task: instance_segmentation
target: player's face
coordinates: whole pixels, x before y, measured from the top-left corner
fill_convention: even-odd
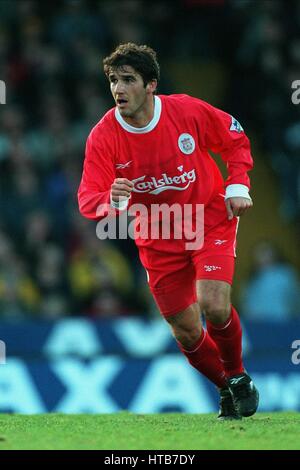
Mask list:
[[[156,86],[155,80],[145,86],[141,75],[130,66],[125,66],[117,68],[110,73],[108,79],[109,77],[111,91],[117,107],[122,117],[127,118],[134,118],[142,111],[146,111],[149,101],[149,97],[151,99]]]

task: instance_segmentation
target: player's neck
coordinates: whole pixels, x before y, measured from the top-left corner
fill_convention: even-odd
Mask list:
[[[124,121],[128,123],[130,125],[137,128],[142,128],[147,126],[153,118],[154,116],[154,109],[155,103],[154,96],[150,95],[147,99],[143,106],[136,112],[134,116],[130,117],[123,117]]]

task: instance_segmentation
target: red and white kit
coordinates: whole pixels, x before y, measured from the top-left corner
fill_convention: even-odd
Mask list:
[[[83,174],[78,194],[80,212],[87,218],[98,220],[97,210],[100,205],[110,204],[110,189],[115,178],[126,178],[135,183],[129,204],[143,204],[150,210],[151,204],[180,204],[182,208],[186,204],[204,204],[204,243],[201,249],[186,250],[186,239],[136,239],[141,261],[148,274],[150,287],[162,314],[166,316],[179,312],[196,301],[195,284],[196,279],[222,280],[232,284],[238,218],[228,219],[224,198],[239,196],[249,198],[249,179],[247,173],[253,166],[249,141],[238,121],[231,116],[201,100],[185,95],[155,96],[154,117],[145,128],[135,128],[126,123],[116,108],[109,110],[91,132],[87,141]],[[228,176],[225,184],[219,169],[207,150],[220,154],[227,166]]]

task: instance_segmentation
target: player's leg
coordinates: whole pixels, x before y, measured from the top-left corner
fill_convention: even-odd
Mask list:
[[[227,382],[236,408],[240,415],[248,416],[256,412],[258,404],[258,394],[251,379],[244,370],[242,360],[242,330],[238,314],[231,304],[230,293],[234,272],[236,240],[239,219],[235,217],[229,221],[221,190],[216,196],[205,208],[205,242],[201,250],[195,251],[192,255],[193,262],[196,270],[197,292],[200,308],[205,312],[208,331],[218,348],[228,378]]]
[[[197,296],[201,311],[205,314],[208,332],[217,345],[222,359],[227,376],[232,376],[244,372],[244,368],[242,360],[242,330],[238,314],[231,304],[230,293],[231,295],[231,287],[229,283],[219,280],[197,280]]]
[[[164,317],[169,325],[180,349],[192,366],[204,375],[218,387],[222,388],[226,386],[225,373],[223,365],[220,359],[216,345],[202,326],[199,307],[198,303],[193,303],[183,310],[175,314]]]
[[[144,266],[147,270],[149,286],[152,294],[160,312],[170,326],[179,347],[190,363],[194,367],[208,378],[219,387],[225,386],[225,372],[216,346],[202,326],[199,306],[197,302],[195,278],[195,270],[188,255],[184,254],[180,254],[180,251],[172,253],[159,253],[143,249],[140,252],[140,257]]]
[[[186,357],[191,365],[213,382],[221,391],[221,397],[219,418],[224,419],[234,419],[238,417],[232,402],[231,396],[229,396],[225,378],[225,372],[217,348],[208,333],[204,331],[201,322],[200,309],[197,301],[195,277],[195,269],[188,254],[180,255],[182,249],[175,250],[171,253],[159,253],[150,249],[140,248],[139,252],[141,261],[146,270],[150,289],[160,312],[170,326],[173,334],[181,351]],[[223,392],[227,395],[222,396]]]
[[[245,371],[242,360],[242,330],[239,317],[230,300],[230,291],[231,287],[229,283],[219,280],[205,280],[197,280],[197,294],[200,307],[206,316],[207,330],[217,346],[227,375],[227,384],[231,394],[237,412],[242,416],[250,416],[256,412],[258,405],[259,396],[251,378]]]
[[[214,342],[207,331],[205,331],[201,323],[200,311],[198,303],[194,303],[183,311],[174,315],[165,317],[170,326],[180,349],[187,358],[191,365],[212,381],[218,387],[220,394],[220,404],[218,420],[227,420],[240,419],[240,415],[236,411],[231,394],[224,379],[225,371],[221,362],[219,352]]]

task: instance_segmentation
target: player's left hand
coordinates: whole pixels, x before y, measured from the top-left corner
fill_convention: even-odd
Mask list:
[[[253,206],[253,204],[252,200],[247,198],[241,197],[231,197],[226,200],[225,203],[227,209],[228,219],[231,220],[236,216],[240,216],[244,214],[244,212]]]

